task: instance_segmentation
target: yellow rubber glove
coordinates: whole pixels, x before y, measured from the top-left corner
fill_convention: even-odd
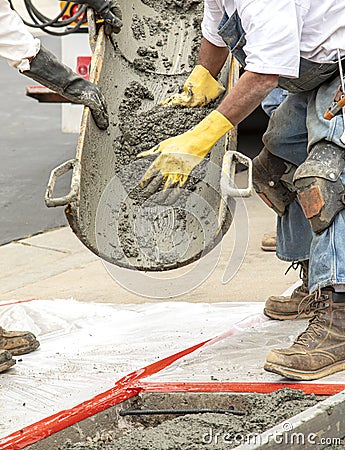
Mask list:
[[[196,65],[192,72],[186,81],[183,88],[184,92],[181,94],[176,94],[165,100],[160,103],[162,105],[169,105],[167,106],[177,105],[183,107],[193,107],[204,106],[220,96],[221,94],[225,92],[225,88],[215,79],[212,76],[208,70],[200,65]]]
[[[182,134],[163,141],[155,147],[147,151],[142,152],[136,157],[145,157],[151,155],[159,155],[150,166],[140,183],[140,187],[144,188],[149,186],[150,194],[151,195],[160,188],[161,183],[165,181],[164,189],[176,186],[182,186],[187,180],[190,173],[194,168],[198,164],[202,161],[218,140],[233,127],[230,121],[218,111],[213,111],[192,129]]]

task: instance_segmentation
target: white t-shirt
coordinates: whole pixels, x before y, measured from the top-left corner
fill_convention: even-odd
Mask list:
[[[224,47],[225,43],[216,31],[225,11],[229,17],[237,10],[241,20],[242,26],[246,34],[246,44],[244,48],[246,55],[246,70],[259,73],[276,74],[289,77],[298,77],[300,55],[304,58],[320,62],[336,60],[337,54],[337,48],[341,48],[341,55],[345,54],[345,22],[344,18],[345,0],[212,0],[205,0],[204,19],[202,23],[203,36],[214,45]]]

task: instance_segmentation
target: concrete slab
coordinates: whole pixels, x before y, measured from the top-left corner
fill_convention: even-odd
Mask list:
[[[67,234],[66,246],[61,245],[45,245],[48,234],[51,239],[50,233],[41,235],[35,238],[9,244],[0,248],[0,282],[2,286],[2,294],[28,286],[39,281],[46,283],[48,279],[56,275],[82,266],[95,259],[90,252],[84,250],[84,247],[69,233],[65,233],[66,229],[53,231],[56,242],[65,242],[60,237],[62,233]],[[73,245],[68,246],[68,237],[72,238]],[[38,241],[37,245],[30,243]]]

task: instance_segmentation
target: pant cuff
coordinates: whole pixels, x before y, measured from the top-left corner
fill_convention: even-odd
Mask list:
[[[345,284],[345,279],[332,280],[328,279],[327,280],[321,281],[320,280],[314,283],[311,283],[309,279],[309,289],[310,293],[312,293],[318,291],[318,290],[326,287],[333,286],[341,284]]]
[[[281,260],[287,262],[301,262],[307,260],[309,260],[309,254],[305,256],[300,256],[294,257],[283,255],[277,252],[276,251],[276,256]]]

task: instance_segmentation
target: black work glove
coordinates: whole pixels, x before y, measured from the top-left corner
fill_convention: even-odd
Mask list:
[[[122,13],[120,8],[116,0],[74,0],[75,3],[81,4],[85,4],[96,11],[104,20],[106,24],[110,26],[110,30],[107,34],[115,33],[119,33],[122,26]]]

